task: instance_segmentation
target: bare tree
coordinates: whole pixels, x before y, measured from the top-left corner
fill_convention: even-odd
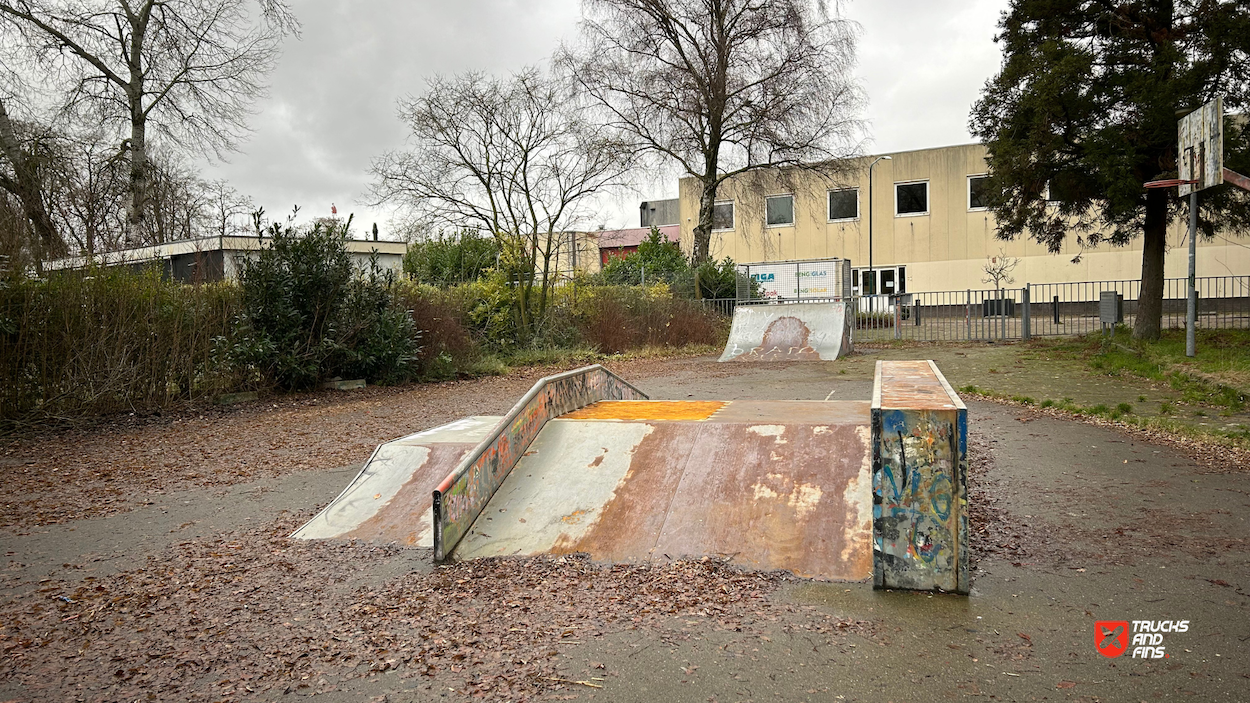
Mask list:
[[[0,156],[0,188],[12,194],[20,202],[22,214],[29,222],[42,251],[57,251],[62,242],[47,206],[41,186],[41,153],[46,151],[47,143],[43,133],[20,135],[6,108],[4,99],[0,98]],[[42,259],[37,257],[37,264]]]
[[[1004,284],[1010,285],[1015,282],[1012,272],[1020,264],[1020,259],[1006,255],[1001,247],[998,256],[987,256],[983,269],[986,275],[982,282],[994,285],[996,290],[1000,290]]]
[[[213,234],[223,237],[243,232],[250,230],[250,216],[257,208],[251,197],[241,194],[221,178],[205,184],[207,192],[207,208],[212,225]]]
[[[736,175],[758,169],[785,167],[815,168],[834,175],[844,164],[838,160],[860,153],[862,92],[851,76],[855,43],[854,24],[830,12],[824,0],[777,0],[584,0],[583,40],[578,48],[561,50],[559,60],[606,115],[606,120],[639,150],[676,163],[701,183],[699,220],[694,230],[695,263],[708,259],[715,199],[719,184]]]
[[[0,0],[0,57],[11,66],[19,66],[28,74],[39,74],[48,92],[57,96],[63,114],[93,124],[117,128],[122,138],[118,151],[128,156],[127,228],[133,243],[141,243],[149,210],[148,193],[151,177],[149,154],[150,128],[181,147],[209,149],[219,154],[234,148],[247,129],[244,121],[254,100],[264,94],[263,79],[277,59],[282,38],[298,27],[283,0],[113,0]]]
[[[423,96],[400,101],[400,115],[412,128],[412,150],[390,152],[373,162],[373,192],[379,202],[398,202],[413,219],[435,229],[479,229],[490,233],[499,240],[505,261],[519,277],[519,311],[522,329],[530,329],[531,303],[536,303],[539,314],[545,311],[562,232],[576,228],[596,194],[621,183],[631,164],[623,146],[587,123],[584,114],[558,82],[536,69],[528,69],[507,78],[491,78],[477,72],[431,79]],[[537,302],[531,299],[536,281],[539,285]]]
[[[126,177],[124,159],[112,149],[101,147],[99,137],[89,135],[81,139],[69,140],[60,148],[65,166],[57,189],[50,194],[49,201],[52,205],[60,230],[69,243],[73,243],[81,254],[89,256],[121,248],[125,225]]]

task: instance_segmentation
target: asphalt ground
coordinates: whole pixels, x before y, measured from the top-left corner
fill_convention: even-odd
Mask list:
[[[411,589],[471,589],[474,571],[462,564],[451,582],[430,569],[427,553],[355,545],[291,550],[280,569],[297,575],[271,588],[314,592],[325,628],[306,638],[271,639],[299,618],[300,606],[239,622],[244,596],[223,590],[222,603],[238,602],[230,627],[193,632],[174,613],[120,614],[105,628],[69,628],[97,610],[75,610],[93,583],[115,588],[147,578],[188,551],[216,554],[221,545],[254,543],[257,561],[286,549],[279,533],[325,504],[350,480],[355,467],[314,468],[226,486],[176,488],[155,494],[127,513],[0,532],[8,566],[0,583],[0,700],[289,700],[308,696],[329,701],[453,700],[474,693],[498,699],[649,701],[930,701],[976,698],[1067,701],[1250,700],[1250,509],[1250,466],[1213,471],[1192,448],[1146,443],[1135,435],[1003,404],[969,402],[974,588],[969,597],[874,591],[869,583],[828,583],[771,577],[762,600],[726,600],[700,607],[698,592],[680,591],[680,609],[648,608],[626,595],[595,596],[615,575],[595,575],[582,591],[556,585],[567,564],[502,565],[498,570],[555,574],[535,587],[550,599],[537,609],[552,633],[569,623],[597,623],[586,637],[574,625],[540,644],[544,668],[521,685],[473,688],[481,671],[530,670],[530,654],[492,664],[488,651],[475,651],[438,670],[352,661],[289,676],[262,665],[266,648],[296,658],[315,636],[345,632],[357,612],[393,592],[397,606],[425,598]],[[866,399],[872,387],[867,372],[876,356],[906,357],[906,349],[834,362],[717,365],[709,359],[664,361],[635,367],[626,377],[656,399]],[[1103,657],[1094,646],[1096,621],[1188,621],[1186,632],[1162,634],[1162,658]],[[194,640],[199,648],[196,676],[176,678],[172,658],[154,654],[156,628],[164,641]],[[656,576],[694,584],[733,584],[747,577],[717,572],[708,581],[697,566]],[[476,614],[521,591],[509,586],[469,597]],[[276,572],[261,565],[232,577],[239,594]],[[427,628],[399,638],[412,647],[440,634]],[[161,571],[166,598],[175,603],[180,587]],[[459,406],[471,413],[480,385]],[[621,601],[639,613],[614,614]],[[396,389],[396,402],[416,391]]]

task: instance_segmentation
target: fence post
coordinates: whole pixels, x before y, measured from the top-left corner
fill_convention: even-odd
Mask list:
[[[800,265],[797,261],[795,264],[795,270],[796,274],[795,283],[796,287],[795,291],[797,300],[801,301],[801,296]]]
[[[1061,324],[1060,319],[1060,309],[1059,296],[1055,295],[1053,298],[1053,321],[1055,325]]]
[[[970,341],[971,339],[971,293],[970,289],[966,289],[966,296],[965,315],[966,323],[966,339]]]
[[[913,294],[913,308],[914,322],[915,326],[921,326],[921,301],[920,294]]]
[[[901,299],[895,296],[891,296],[894,315],[893,316],[894,339],[901,339]]]
[[[1022,339],[1028,342],[1031,338],[1031,284],[1027,283],[1022,290],[1022,302],[1023,306],[1022,315]]]

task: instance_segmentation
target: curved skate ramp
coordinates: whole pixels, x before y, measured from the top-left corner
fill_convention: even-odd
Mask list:
[[[498,424],[500,416],[473,416],[385,443],[379,446],[350,485],[321,512],[291,536],[302,539],[356,539],[421,547],[433,547],[432,491]]]
[[[787,570],[801,576],[842,580],[866,579],[872,575],[872,529],[870,404],[866,402],[771,401],[691,402],[665,401],[603,401],[548,422],[453,552],[453,558],[583,552],[604,562],[648,562],[717,554],[747,568]]]
[[[735,307],[729,339],[719,361],[773,361],[834,360],[852,351],[849,305],[844,302],[821,302],[754,305],[739,305]]]

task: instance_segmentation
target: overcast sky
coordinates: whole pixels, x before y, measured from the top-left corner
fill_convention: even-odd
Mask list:
[[[502,74],[547,59],[560,41],[575,39],[580,13],[579,0],[291,0],[303,26],[301,39],[288,39],[280,65],[271,76],[271,96],[259,104],[252,138],[228,162],[204,165],[206,178],[225,178],[277,219],[299,203],[302,218],[329,215],[333,203],[341,215],[355,212],[358,229],[367,229],[376,220],[385,237],[390,213],[364,206],[370,160],[387,150],[402,147],[408,134],[396,116],[396,99],[423,91],[426,75],[478,70]],[[845,5],[845,14],[861,25],[857,74],[867,92],[870,152],[886,152],[970,142],[967,113],[985,81],[997,71],[1001,57],[992,37],[1005,0],[853,0]],[[604,203],[602,223],[612,227],[637,226],[637,201],[677,197],[676,177],[640,184],[640,192],[620,194]]]

